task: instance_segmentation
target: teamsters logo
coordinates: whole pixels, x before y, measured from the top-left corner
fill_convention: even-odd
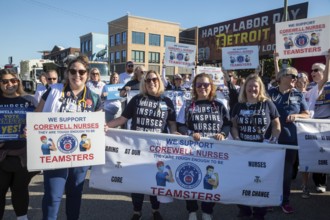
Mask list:
[[[175,179],[176,177],[176,182],[182,187],[186,189],[191,189],[195,188],[201,183],[202,177],[202,173],[199,167],[193,163],[189,162],[186,162],[182,164],[176,169]]]
[[[309,37],[305,34],[298,34],[300,35],[296,36],[295,41],[296,46],[300,48],[304,47],[308,44],[309,40]]]
[[[59,150],[63,153],[69,154],[75,151],[78,146],[78,141],[76,137],[70,134],[64,134],[66,135],[62,135],[58,140],[57,145]]]

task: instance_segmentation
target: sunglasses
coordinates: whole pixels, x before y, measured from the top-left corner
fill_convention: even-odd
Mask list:
[[[1,82],[5,85],[9,83],[10,81],[13,85],[14,84],[19,82],[19,79],[15,78],[10,78],[12,79],[1,79],[0,82]]]
[[[90,74],[94,75],[98,75],[100,74],[96,72],[94,72]]]
[[[149,78],[144,81],[147,83],[151,83],[151,81],[154,83],[158,82],[158,78],[154,77],[156,78]]]
[[[313,69],[310,71],[314,72],[318,72],[320,70],[318,69]]]
[[[135,66],[133,65],[127,65],[127,67],[132,68]]]
[[[196,87],[198,88],[205,87],[203,88],[208,88],[210,85],[210,83],[196,83]]]
[[[80,76],[84,76],[82,75],[86,74],[87,70],[81,70],[69,69],[69,73],[73,75],[76,75],[78,72]]]
[[[296,79],[298,77],[296,75],[292,74],[287,74],[283,76],[289,76],[293,79]]]
[[[47,80],[52,81],[56,81],[58,79],[56,78],[47,78]]]

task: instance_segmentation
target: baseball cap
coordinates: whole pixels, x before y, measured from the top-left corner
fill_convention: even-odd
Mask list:
[[[126,64],[126,66],[130,65],[134,65],[133,61],[127,61]]]

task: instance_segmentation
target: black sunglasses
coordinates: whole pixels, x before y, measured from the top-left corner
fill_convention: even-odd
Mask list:
[[[310,71],[314,72],[318,72],[320,70],[318,69],[313,69]]]
[[[99,73],[95,72],[90,73],[93,75],[99,75]]]
[[[134,65],[127,65],[127,67],[131,67],[130,68],[134,67]]]
[[[58,79],[56,78],[46,78],[50,81],[56,81]]]
[[[75,75],[76,75],[78,72],[80,76],[84,76],[82,75],[86,74],[87,70],[81,70],[69,69],[70,74]]]
[[[156,78],[149,78],[144,81],[147,83],[151,83],[151,81],[154,83],[158,82],[158,78],[154,77]]]
[[[208,88],[210,85],[210,83],[196,83],[196,87],[198,88],[205,87],[203,88]]]
[[[296,79],[298,77],[296,75],[292,74],[287,74],[283,76],[289,76],[293,79]]]
[[[19,79],[15,78],[10,78],[12,79],[1,79],[0,82],[1,82],[5,85],[9,83],[10,81],[13,85],[14,84],[19,82]]]

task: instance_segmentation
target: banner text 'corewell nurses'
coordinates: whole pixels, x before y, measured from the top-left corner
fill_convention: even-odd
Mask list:
[[[27,166],[29,170],[38,170],[87,166],[100,164],[104,164],[105,160],[105,154],[104,150],[105,142],[105,134],[104,130],[105,120],[104,112],[70,113],[47,113],[43,112],[39,113],[33,112],[35,113],[27,113]]]
[[[285,148],[281,145],[274,145],[266,143],[260,143],[237,141],[217,141],[213,139],[204,138],[200,141],[195,141],[189,136],[149,133],[116,129],[112,129],[107,133],[106,146],[106,164],[102,166],[94,166],[91,173],[90,182],[91,187],[109,191],[130,192],[161,196],[166,196],[180,199],[201,200],[211,202],[218,202],[230,204],[243,204],[259,206],[281,205]]]

